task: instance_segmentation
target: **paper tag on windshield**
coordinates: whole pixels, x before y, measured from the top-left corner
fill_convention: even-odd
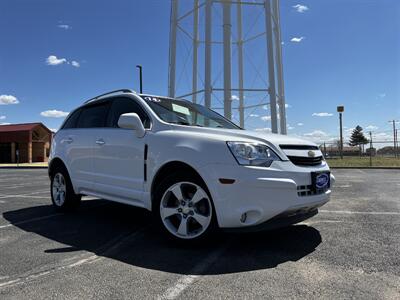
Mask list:
[[[173,111],[176,112],[186,115],[190,115],[190,112],[188,108],[183,106],[178,105],[173,103],[172,106]]]

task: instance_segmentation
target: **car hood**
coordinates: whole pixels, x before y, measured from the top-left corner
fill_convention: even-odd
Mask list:
[[[295,145],[312,146],[316,146],[316,144],[310,141],[296,137],[285,135],[261,132],[261,131],[244,130],[236,129],[209,128],[201,127],[179,126],[174,126],[176,130],[185,131],[189,131],[193,135],[207,135],[208,138],[216,140],[227,141],[259,142],[267,144],[277,152],[283,154],[284,157],[286,157],[285,153],[281,150],[280,145]]]

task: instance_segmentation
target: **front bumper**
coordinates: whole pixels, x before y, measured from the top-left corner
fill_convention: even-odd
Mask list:
[[[331,191],[329,190],[319,194],[306,196],[300,196],[298,192],[298,187],[311,185],[311,172],[322,171],[329,171],[329,167],[325,164],[315,167],[299,167],[294,165],[289,161],[274,162],[269,168],[264,168],[247,166],[214,164],[205,166],[199,170],[209,189],[214,202],[218,223],[221,228],[241,228],[258,225],[278,216],[289,216],[293,215],[297,212],[315,210],[329,201]],[[232,179],[236,181],[232,184],[223,184],[218,180],[221,178]],[[331,186],[334,182],[334,178],[331,174]]]
[[[285,212],[274,217],[268,220],[263,223],[256,225],[248,226],[237,228],[225,228],[224,231],[235,232],[255,232],[271,230],[289,226],[293,224],[299,223],[310,218],[314,216],[318,213],[318,208],[310,208],[293,213],[289,212]]]

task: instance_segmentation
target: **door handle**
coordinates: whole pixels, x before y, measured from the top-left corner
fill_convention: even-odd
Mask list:
[[[64,142],[69,144],[73,142],[73,139],[71,138],[65,138],[67,139],[63,139],[62,141],[64,144]]]
[[[104,145],[105,143],[106,142],[102,139],[98,139],[97,141],[96,139],[96,144],[99,145]]]

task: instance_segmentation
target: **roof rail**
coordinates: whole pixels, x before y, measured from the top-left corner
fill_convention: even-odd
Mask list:
[[[104,96],[116,93],[135,93],[136,95],[136,92],[130,89],[118,89],[120,90],[116,90],[99,95],[84,102],[84,104],[88,103]]]

